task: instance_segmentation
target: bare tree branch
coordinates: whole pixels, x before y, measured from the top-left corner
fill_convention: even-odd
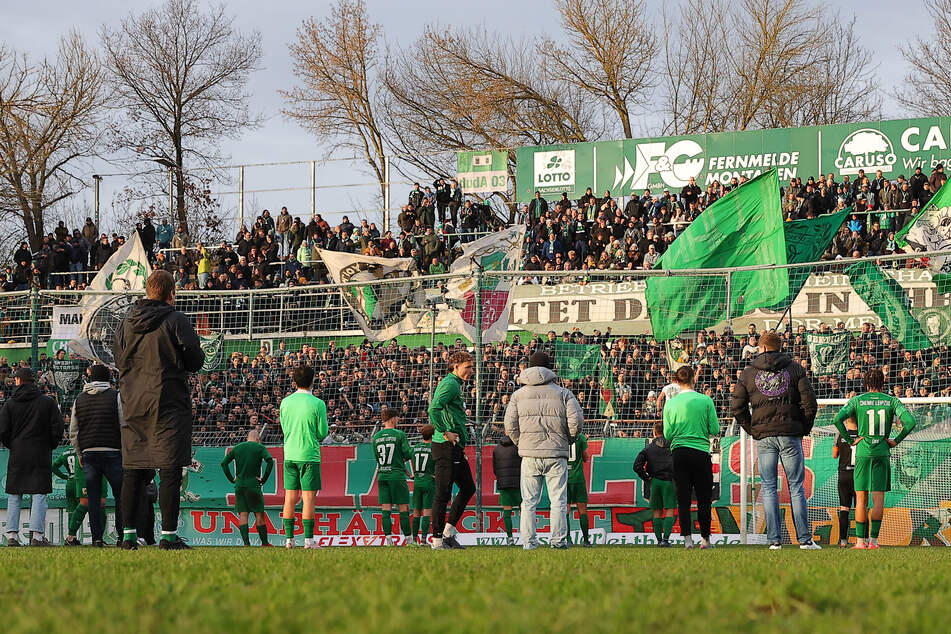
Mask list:
[[[899,104],[913,113],[923,116],[946,115],[951,107],[951,79],[947,72],[948,59],[951,54],[951,0],[924,0],[932,21],[933,39],[926,39],[920,36],[916,37],[913,43],[898,47],[909,68],[901,85],[894,90],[894,95]]]

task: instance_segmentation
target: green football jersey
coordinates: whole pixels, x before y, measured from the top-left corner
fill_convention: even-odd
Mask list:
[[[413,453],[405,434],[402,430],[384,428],[374,434],[372,442],[378,465],[377,475],[379,480],[389,480],[406,479],[405,462],[412,459]]]
[[[260,490],[261,483],[267,481],[273,467],[273,459],[265,447],[261,443],[246,441],[235,446],[227,453],[221,465],[228,478],[235,484],[235,488],[250,488]],[[230,467],[230,461],[235,461],[235,476],[231,478]],[[261,466],[262,462],[268,463],[263,476],[261,472]],[[259,483],[258,477],[262,477]]]
[[[879,392],[869,392],[851,398],[835,417],[834,423],[844,437],[848,435],[843,422],[851,417],[855,418],[858,427],[857,432],[862,439],[856,448],[856,458],[886,456],[890,455],[890,448],[887,442],[891,435],[893,424],[896,418],[901,420],[903,427],[902,431],[894,440],[899,443],[911,430],[915,425],[915,420],[905,406],[898,398]]]
[[[585,482],[584,469],[584,452],[588,446],[587,439],[583,433],[579,433],[575,442],[570,447],[569,451],[568,466],[569,470],[568,477],[568,482]]]
[[[413,448],[413,460],[414,482],[418,484],[425,485],[434,484],[434,463],[432,457],[432,448],[431,443],[426,442],[422,442]]]
[[[65,480],[70,481],[75,479],[79,466],[75,449],[69,448],[62,453],[52,464],[52,470],[53,474]]]

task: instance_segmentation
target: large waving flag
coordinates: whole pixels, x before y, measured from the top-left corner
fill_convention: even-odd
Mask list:
[[[82,311],[82,321],[79,338],[69,342],[70,349],[80,355],[107,366],[115,368],[112,348],[114,337],[120,323],[140,294],[132,291],[142,291],[151,272],[147,256],[137,232],[133,232],[132,237],[112,255],[88,286],[80,303]],[[121,294],[113,293],[103,294],[96,291],[129,291]]]
[[[384,341],[405,333],[414,332],[424,310],[425,294],[414,258],[387,258],[357,255],[319,249],[320,257],[328,269],[328,273],[333,283],[344,284],[390,280],[390,283],[347,286],[341,289],[343,299],[351,309],[366,337],[373,341]]]
[[[490,234],[463,246],[463,253],[451,264],[450,273],[458,275],[447,283],[447,297],[464,303],[464,309],[445,311],[448,316],[451,331],[465,335],[471,342],[476,340],[476,304],[475,271],[478,266],[484,271],[516,271],[521,261],[521,252],[525,234],[525,226],[515,226]],[[483,277],[481,326],[482,330],[482,342],[501,342],[507,334],[511,304],[511,290],[514,285],[515,277]]]
[[[732,191],[702,212],[672,244],[654,268],[665,270],[700,269],[786,263],[786,252],[778,182],[776,170],[770,170]],[[785,299],[789,292],[789,278],[786,269],[734,272],[731,277],[731,297],[727,300],[727,284],[724,276],[650,277],[647,281],[646,297],[654,336],[657,341],[665,341],[683,332],[708,328],[732,316],[739,316],[756,308],[773,305]]]
[[[865,260],[851,265],[844,270],[848,276],[852,287],[868,306],[879,316],[890,333],[896,339],[908,350],[918,350],[932,347],[932,343],[920,322],[913,312],[908,294],[894,279],[886,274],[873,261]]]
[[[901,230],[896,235],[897,244],[902,247],[908,246],[917,251],[948,251],[947,255],[929,257],[929,266],[939,293],[951,293],[951,183],[950,178],[915,217]]]

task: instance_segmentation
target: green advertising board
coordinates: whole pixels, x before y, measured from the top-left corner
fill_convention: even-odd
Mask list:
[[[457,153],[457,174],[456,178],[463,193],[489,193],[497,191],[506,191],[508,187],[508,173],[507,169],[508,153],[504,151],[469,151]]]
[[[847,174],[853,181],[861,168],[871,179],[879,169],[890,181],[903,174],[907,180],[918,166],[928,176],[937,164],[951,160],[951,117],[937,117],[806,127],[689,135],[561,145],[524,147],[517,150],[516,195],[518,201],[529,201],[537,190],[544,195],[566,193],[571,198],[579,198],[589,186],[599,197],[607,189],[615,196],[625,196],[649,188],[655,195],[667,188],[677,194],[693,177],[701,189],[716,180],[723,183],[742,176],[752,178],[771,168],[776,168],[781,184],[793,177],[806,178],[831,173],[839,180]]]

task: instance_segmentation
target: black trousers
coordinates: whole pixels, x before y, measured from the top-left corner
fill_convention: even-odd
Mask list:
[[[439,443],[433,442],[432,446],[435,486],[432,515],[432,535],[441,539],[446,521],[446,508],[451,496],[453,483],[459,488],[458,492],[453,500],[449,511],[448,522],[455,526],[465,510],[467,504],[475,492],[475,486],[469,464],[462,447],[448,442]]]
[[[182,480],[182,468],[167,468],[159,470],[160,485],[158,493],[162,527],[163,532],[177,532],[180,506],[180,491]],[[140,504],[150,504],[147,493],[147,486],[154,476],[154,469],[131,469],[124,471],[122,489],[122,516],[133,521],[140,516]]]
[[[712,465],[710,454],[700,450],[680,446],[672,451],[674,475],[679,511],[680,534],[685,537],[692,534],[693,522],[691,518],[691,506],[692,494],[696,497],[698,510],[697,517],[701,536],[709,539],[711,523],[711,499],[713,482]]]

